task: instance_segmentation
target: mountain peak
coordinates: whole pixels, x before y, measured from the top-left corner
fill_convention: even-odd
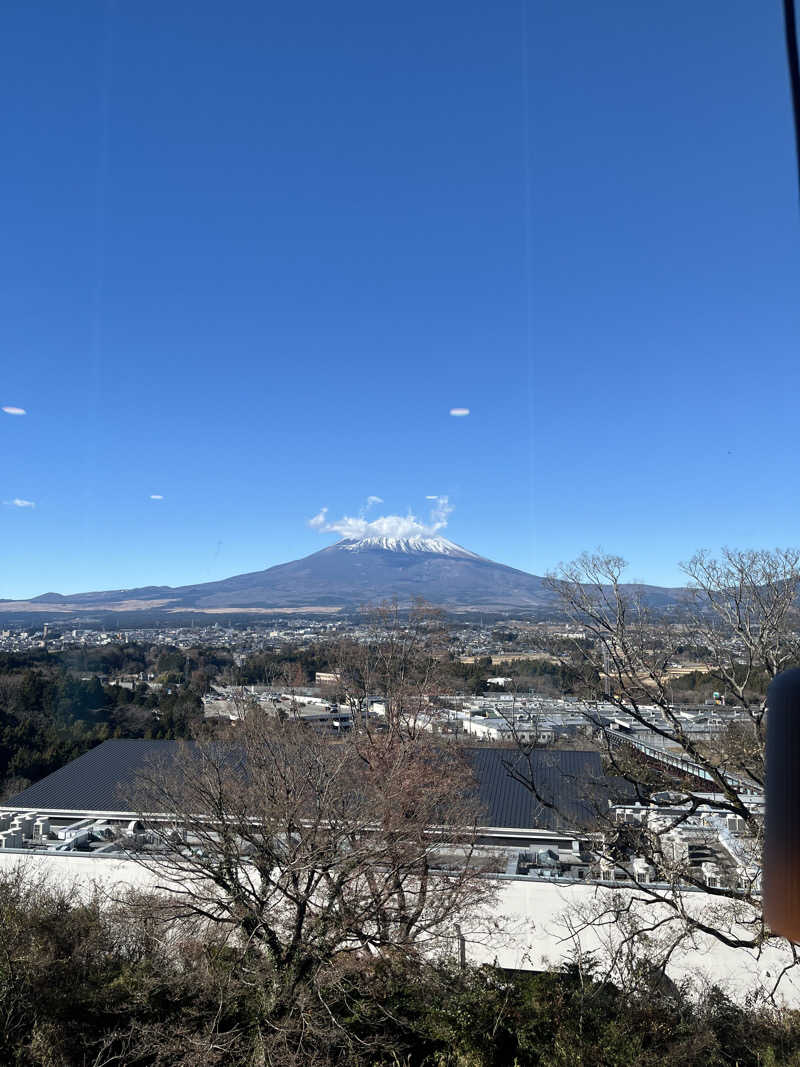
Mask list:
[[[371,535],[360,538],[346,538],[336,543],[332,548],[352,552],[380,550],[410,555],[428,554],[456,558],[479,560],[483,558],[445,538],[431,535],[427,536],[417,535],[406,537],[396,537]]]

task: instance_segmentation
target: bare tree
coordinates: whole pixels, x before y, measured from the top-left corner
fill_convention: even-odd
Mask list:
[[[491,897],[493,889],[476,849],[477,812],[469,769],[453,747],[437,748],[430,737],[392,732],[354,732],[339,742],[292,720],[282,721],[266,712],[254,712],[227,732],[182,745],[177,758],[141,777],[138,803],[153,844],[136,857],[155,874],[162,894],[161,915],[171,923],[195,922],[230,931],[231,943],[264,977],[269,1019],[296,1020],[331,967],[352,967],[352,960],[406,961],[453,948],[457,925]]]
[[[591,827],[597,851],[609,871],[637,883],[636,895],[643,908],[664,903],[668,911],[653,909],[660,929],[672,921],[673,929],[664,943],[675,944],[674,928],[684,936],[707,935],[729,946],[758,951],[776,940],[763,921],[760,887],[763,811],[766,684],[782,669],[800,660],[796,598],[800,581],[800,554],[795,550],[741,552],[725,549],[718,560],[701,551],[682,567],[689,580],[681,607],[670,616],[649,606],[642,586],[623,584],[624,560],[607,554],[585,554],[549,579],[576,631],[568,652],[557,652],[565,670],[570,672],[583,714],[602,744],[608,771],[628,786],[631,803],[640,805],[633,825],[620,825],[606,804],[597,804]],[[672,700],[670,666],[687,649],[727,700],[741,709],[736,722],[720,730],[714,741],[698,740],[688,718]],[[609,705],[622,721],[647,731],[651,744],[624,739],[626,732],[607,728]],[[687,906],[687,889],[703,889],[703,908]],[[648,925],[637,920],[631,927],[639,937]],[[539,784],[528,774],[526,783],[538,796]],[[610,905],[606,898],[597,908],[607,917]],[[660,794],[658,805],[651,805],[654,794]]]
[[[350,712],[353,729],[360,730],[367,724],[370,698],[377,695],[373,675],[374,666],[372,650],[369,646],[357,641],[351,637],[347,636],[340,639],[331,651],[332,673],[334,680],[327,682],[323,687],[323,692],[338,703],[347,707]]]
[[[727,752],[723,746],[717,765],[744,775],[764,786],[766,688],[770,680],[787,667],[800,662],[800,613],[797,606],[798,584],[800,580],[800,551],[792,549],[769,551],[735,551],[724,549],[720,560],[711,559],[705,551],[697,554],[682,567],[690,580],[692,613],[689,633],[692,643],[702,649],[706,669],[721,691],[748,712],[747,729],[738,728],[730,737]]]
[[[447,634],[441,613],[419,598],[407,612],[394,600],[364,609],[365,634],[362,640],[345,639],[337,647],[333,657],[334,670],[337,676],[335,688],[352,713],[354,723],[361,728],[369,728],[368,715],[370,697],[378,698],[384,706],[386,727],[392,732],[414,735],[429,724],[434,703],[444,687],[444,666],[448,647]]]

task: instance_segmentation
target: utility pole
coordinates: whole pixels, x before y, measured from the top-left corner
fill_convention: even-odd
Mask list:
[[[455,924],[455,929],[457,937],[459,953],[459,966],[463,971],[466,967],[466,941],[459,924]]]

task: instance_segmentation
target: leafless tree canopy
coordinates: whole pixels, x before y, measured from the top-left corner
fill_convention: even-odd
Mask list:
[[[688,578],[683,611],[666,618],[651,608],[641,590],[623,584],[624,560],[611,554],[585,554],[548,579],[581,636],[572,641],[570,651],[556,653],[573,678],[588,722],[597,724],[597,702],[611,703],[631,721],[649,729],[666,751],[682,758],[689,773],[682,773],[651,760],[633,746],[619,745],[611,730],[597,730],[609,771],[627,782],[633,797],[646,807],[656,791],[670,791],[669,815],[644,815],[636,826],[614,824],[599,804],[593,826],[608,860],[636,880],[631,857],[638,856],[658,872],[661,886],[639,885],[642,901],[667,903],[687,934],[705,932],[729,945],[758,949],[772,936],[764,924],[759,890],[763,824],[766,692],[769,681],[785,667],[800,662],[800,645],[797,595],[800,582],[800,551],[737,551],[725,549],[717,560],[703,551],[681,566]],[[686,647],[728,702],[741,708],[740,720],[726,727],[713,742],[697,740],[673,702],[668,668]],[[735,816],[745,832],[737,837],[740,861],[714,885],[708,884],[675,836],[701,808],[713,826]],[[686,912],[683,891],[688,885],[703,889],[711,903],[701,911]]]
[[[367,724],[368,699],[379,696],[385,707],[385,717],[389,730],[414,736],[424,724],[430,712],[431,701],[441,692],[444,684],[443,665],[448,647],[447,634],[441,613],[419,599],[408,613],[403,613],[396,601],[365,609],[366,639],[358,642],[347,638],[338,644],[334,657],[337,684],[333,688],[350,709],[357,727]]]
[[[171,923],[192,921],[229,929],[232,946],[269,964],[271,1014],[291,1013],[303,989],[313,988],[320,971],[361,959],[408,959],[454,945],[457,924],[493,892],[475,853],[477,816],[470,772],[455,748],[437,748],[428,737],[393,731],[358,731],[336,741],[301,724],[252,710],[245,719],[224,733],[183,745],[177,760],[143,775],[138,802],[145,821],[157,844],[138,858],[156,873],[163,888],[162,913]]]

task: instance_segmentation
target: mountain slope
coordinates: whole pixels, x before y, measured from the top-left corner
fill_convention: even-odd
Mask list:
[[[346,539],[301,559],[219,581],[176,587],[159,586],[68,595],[47,593],[30,601],[15,602],[15,608],[28,604],[30,611],[51,606],[56,610],[179,611],[269,610],[322,608],[348,610],[365,604],[395,597],[403,604],[418,596],[445,608],[508,611],[538,611],[556,606],[556,599],[543,578],[486,559],[442,537],[374,538]],[[663,607],[675,602],[675,591],[650,587],[638,587],[653,606]]]
[[[334,606],[357,607],[366,602],[397,596],[403,603],[419,596],[442,606],[540,607],[553,599],[542,579],[481,557],[439,537],[426,542],[419,538],[384,545],[385,539],[344,540],[304,558],[261,571],[216,582],[172,590],[176,606],[189,606],[197,608]]]

